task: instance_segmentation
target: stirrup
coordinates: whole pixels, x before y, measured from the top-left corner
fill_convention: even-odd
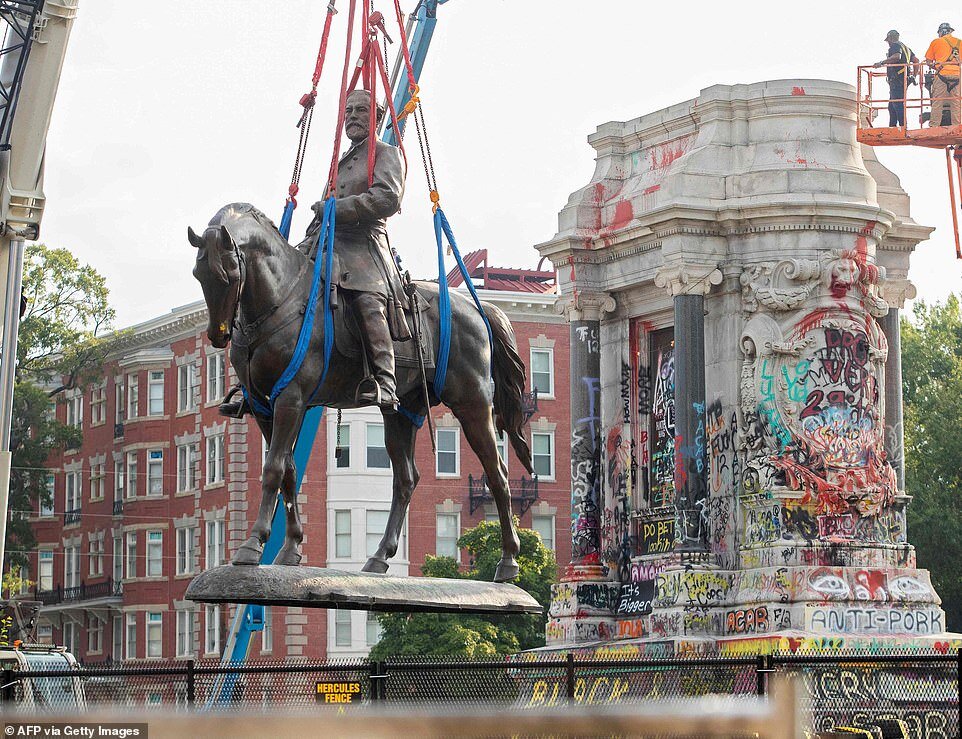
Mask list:
[[[385,398],[385,391],[373,375],[366,375],[358,384],[355,394],[355,402],[359,405],[373,405],[378,407],[384,412],[392,413],[397,412],[399,405],[398,398],[389,396]],[[362,390],[365,383],[370,383],[373,387],[373,392]]]
[[[235,385],[229,391],[222,402],[218,407],[219,414],[226,417],[235,418],[241,418],[246,414],[252,413],[252,409],[244,396],[238,401],[231,401],[231,398],[242,390],[240,385]]]

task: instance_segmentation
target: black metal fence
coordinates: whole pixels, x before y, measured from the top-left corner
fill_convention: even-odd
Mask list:
[[[486,660],[403,658],[373,662],[364,660],[333,662],[290,661],[225,664],[213,661],[139,662],[55,670],[4,670],[2,688],[4,712],[74,712],[110,706],[187,711],[237,708],[265,711],[328,708],[376,704],[453,706],[486,703],[518,711],[570,704],[599,705],[714,695],[737,699],[766,695],[772,675],[785,674],[800,688],[804,705],[811,713],[810,732],[827,732],[837,727],[899,726],[909,739],[947,739],[960,736],[959,678],[962,654],[784,654],[738,657],[601,659],[572,655],[529,653]]]

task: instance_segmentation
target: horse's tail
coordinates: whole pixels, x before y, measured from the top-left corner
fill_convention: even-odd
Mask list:
[[[493,345],[494,407],[496,425],[498,432],[506,432],[516,454],[524,467],[529,473],[534,474],[529,445],[523,434],[523,428],[526,422],[523,407],[523,399],[526,375],[523,362],[518,352],[513,329],[506,315],[495,305],[484,302],[483,307],[492,331]]]

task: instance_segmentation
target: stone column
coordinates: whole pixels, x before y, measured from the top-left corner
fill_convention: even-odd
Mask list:
[[[602,314],[614,310],[614,300],[606,294],[579,293],[565,308],[570,323],[570,355],[571,471],[572,548],[571,561],[565,574],[566,579],[604,579],[601,564],[601,455],[602,449],[600,407],[600,321]]]
[[[885,409],[885,449],[889,460],[896,472],[898,491],[905,492],[904,426],[903,417],[901,352],[900,335],[900,312],[906,300],[915,296],[915,287],[907,280],[891,280],[884,283],[882,287],[883,298],[890,304],[889,312],[879,320],[888,345],[888,352],[885,365],[884,405]]]
[[[674,474],[677,548],[681,551],[708,551],[708,495],[705,418],[705,350],[704,297],[714,285],[720,284],[723,274],[713,265],[674,264],[662,268],[656,275],[655,284],[666,288],[673,299],[674,315],[675,431],[675,467]]]

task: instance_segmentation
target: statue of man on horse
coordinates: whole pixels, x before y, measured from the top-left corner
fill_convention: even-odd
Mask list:
[[[338,294],[350,308],[364,342],[365,373],[355,392],[358,406],[374,405],[391,414],[398,408],[394,350],[394,341],[408,341],[412,336],[403,310],[404,298],[399,272],[388,241],[386,220],[399,211],[405,184],[405,165],[398,148],[377,139],[373,172],[368,172],[371,105],[377,105],[377,121],[384,115],[384,110],[367,90],[355,90],[346,98],[344,130],[352,144],[340,160],[335,196],[334,281]],[[297,249],[313,260],[317,257],[324,203],[319,201],[313,205],[315,216]],[[245,401],[230,401],[238,388],[232,389],[220,408],[221,414],[236,417],[250,411]]]

